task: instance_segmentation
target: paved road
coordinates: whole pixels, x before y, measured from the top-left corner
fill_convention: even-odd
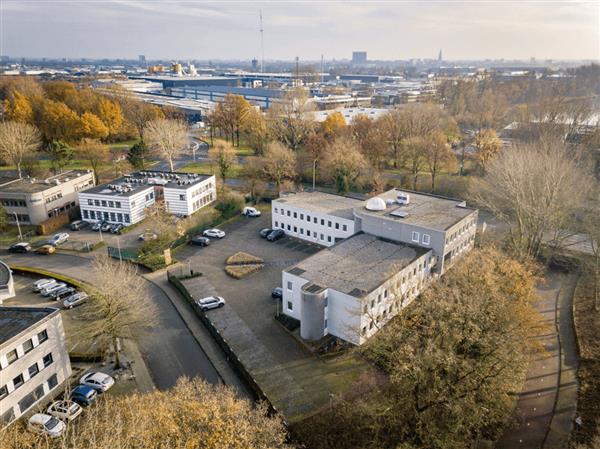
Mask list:
[[[149,329],[140,329],[135,332],[135,338],[146,362],[155,384],[160,389],[166,389],[172,387],[179,377],[185,376],[192,377],[201,377],[212,384],[220,382],[219,376],[204,352],[188,329],[164,292],[150,282],[145,281],[145,295],[140,307],[146,307],[149,311],[154,310],[158,318],[158,324]],[[91,271],[91,259],[73,255],[63,254],[57,254],[50,256],[28,255],[10,255],[4,251],[2,258],[5,263],[44,269],[60,273],[99,286]]]

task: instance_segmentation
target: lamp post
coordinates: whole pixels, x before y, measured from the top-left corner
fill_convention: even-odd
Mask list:
[[[316,173],[316,166],[318,159],[314,159],[313,164],[313,172],[312,183],[312,187],[313,191],[315,191]]]
[[[18,216],[16,212],[13,212],[14,216],[15,216],[16,222],[18,229],[19,234],[19,238],[22,242],[23,239],[21,230],[19,221]]]
[[[120,245],[120,239],[121,238],[117,237],[117,245],[119,256],[119,261],[122,262],[122,257]]]

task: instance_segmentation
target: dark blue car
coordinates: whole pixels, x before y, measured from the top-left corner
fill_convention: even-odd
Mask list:
[[[92,404],[96,400],[97,396],[96,390],[88,386],[78,385],[71,393],[70,398],[75,402],[83,406],[88,406]]]

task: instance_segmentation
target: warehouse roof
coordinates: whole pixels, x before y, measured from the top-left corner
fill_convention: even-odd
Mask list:
[[[82,177],[91,177],[91,172],[87,170],[72,170],[47,178],[41,179],[28,177],[19,179],[17,176],[11,178],[7,177],[0,179],[0,192],[15,193],[33,193],[42,192],[46,190],[52,189],[64,183]]]

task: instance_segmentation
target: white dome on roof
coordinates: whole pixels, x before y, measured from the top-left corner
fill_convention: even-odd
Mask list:
[[[381,198],[377,197],[373,197],[367,201],[365,207],[367,210],[374,211],[382,211],[386,209],[386,202]]]

